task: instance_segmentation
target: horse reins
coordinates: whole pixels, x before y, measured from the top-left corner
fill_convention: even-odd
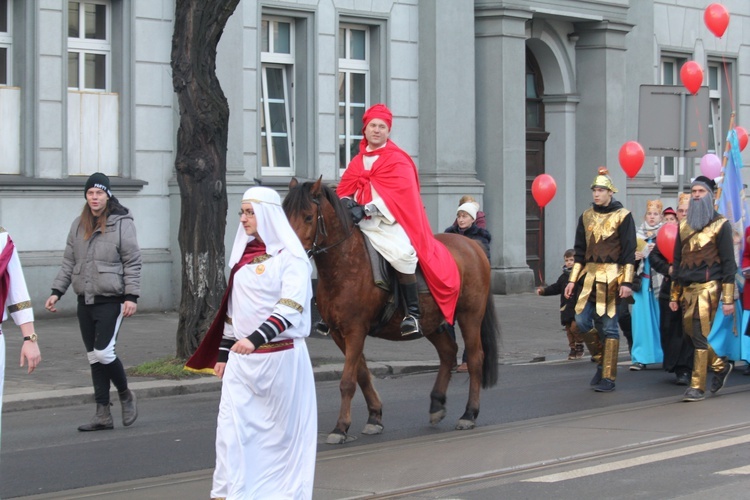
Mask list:
[[[345,236],[339,241],[331,245],[324,247],[320,247],[318,243],[319,236],[321,235],[325,237],[328,236],[325,225],[320,202],[318,198],[313,197],[312,202],[317,205],[317,221],[315,237],[311,249],[307,250],[306,252],[309,258],[311,258],[324,252],[344,242],[352,235],[353,231],[349,230]]]

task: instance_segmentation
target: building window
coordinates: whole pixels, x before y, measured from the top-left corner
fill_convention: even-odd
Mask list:
[[[0,174],[20,175],[21,133],[21,89],[13,86],[13,78],[11,73],[13,48],[12,39],[12,2],[8,0],[0,0]]]
[[[110,78],[112,53],[111,20],[112,11],[110,2],[105,0],[68,1],[68,131],[68,175],[88,175],[97,171],[110,175],[119,175],[119,95],[111,92]]]
[[[11,63],[11,51],[12,45],[11,26],[10,21],[11,17],[9,0],[0,0],[0,86],[7,86],[11,84],[11,77],[10,73]]]
[[[722,61],[708,61],[708,77],[709,97],[710,111],[709,109],[708,140],[707,148],[709,152],[716,154],[721,158],[723,151],[724,131],[729,129],[729,117],[727,113],[722,113],[722,109],[733,109],[729,101],[730,95],[731,82],[734,64],[726,59]]]
[[[109,87],[109,65],[112,51],[110,34],[111,30],[110,9],[107,3],[99,1],[70,1],[69,6],[68,29],[68,89],[106,91]]]
[[[682,66],[688,59],[684,57],[663,57],[661,64],[661,85],[681,85],[679,73]],[[678,182],[679,169],[684,169],[684,158],[676,157],[661,157],[660,164],[660,178],[662,182]]]
[[[294,20],[286,18],[264,16],[261,23],[261,108],[260,112],[261,126],[261,166],[263,175],[294,175],[294,139],[292,125],[294,121],[294,106],[292,88],[294,80]]]
[[[339,169],[341,173],[346,168],[351,160],[358,152],[359,144],[362,138],[362,118],[369,102],[370,74],[370,52],[369,41],[370,37],[369,28],[365,26],[349,25],[341,24],[339,29],[338,52],[338,63],[339,67],[338,78],[339,99],[338,108]]]

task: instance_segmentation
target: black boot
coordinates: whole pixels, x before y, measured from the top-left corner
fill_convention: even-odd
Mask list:
[[[401,334],[404,336],[415,334],[422,335],[421,327],[419,323],[421,316],[419,306],[419,300],[417,284],[416,281],[412,283],[399,283],[403,294],[406,309],[405,316],[401,324]]]
[[[113,419],[110,410],[110,404],[97,404],[95,415],[88,424],[85,424],[78,427],[78,430],[83,432],[105,430],[109,430],[113,429]]]

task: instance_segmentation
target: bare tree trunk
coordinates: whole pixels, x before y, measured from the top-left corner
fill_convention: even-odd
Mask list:
[[[181,251],[182,284],[176,355],[182,358],[189,357],[196,349],[217,311],[226,285],[224,276],[225,256],[224,237],[227,213],[226,166],[229,108],[215,72],[217,45],[229,18],[233,13],[240,0],[177,0],[172,47],[173,88],[178,97],[180,116],[175,164],[176,175],[180,190],[181,208],[178,239]]]

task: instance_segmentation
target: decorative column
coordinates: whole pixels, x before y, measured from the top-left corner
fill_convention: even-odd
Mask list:
[[[472,195],[482,204],[483,183],[478,180],[476,172],[474,70],[474,10],[471,2],[457,2],[453,0],[436,0],[419,3],[419,172],[423,199],[434,232],[441,232],[454,221],[459,199],[466,194]]]
[[[614,183],[619,191],[614,197],[625,204],[626,198],[626,175],[619,166],[618,153],[623,143],[629,140],[626,115],[637,112],[638,102],[626,100],[626,42],[625,37],[632,28],[630,24],[603,21],[576,23],[574,28],[580,37],[576,45],[577,86],[580,97],[577,113],[577,135],[576,144],[578,164],[576,191],[582,194],[578,197],[576,213],[580,213],[591,204],[591,196],[582,196],[590,193],[590,185],[596,174],[598,166],[607,166]]]
[[[492,292],[504,294],[532,291],[534,284],[533,272],[526,263],[526,231],[525,216],[526,196],[525,77],[526,23],[533,15],[529,11],[482,6],[476,6],[475,11],[476,83],[476,132],[477,170],[479,177],[487,185],[484,207],[487,214],[488,228],[492,235]]]

